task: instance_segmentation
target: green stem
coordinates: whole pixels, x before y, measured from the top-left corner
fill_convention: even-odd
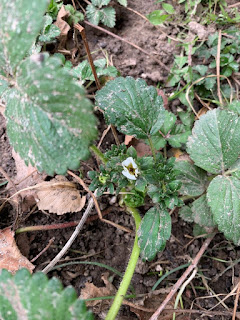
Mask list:
[[[150,146],[153,157],[155,162],[156,162],[156,154],[155,149],[153,145],[153,143],[151,137],[148,137],[149,146]]]
[[[89,147],[92,152],[105,164],[109,161],[108,160],[104,155],[95,145],[92,145]]]
[[[139,226],[141,222],[141,218],[137,209],[131,207],[127,207],[127,211],[133,215],[135,222],[136,228],[136,232],[134,244],[127,268],[125,272],[124,276],[117,293],[115,297],[114,301],[105,319],[106,320],[113,320],[115,319],[122,304],[122,302],[126,294],[136,267],[137,262],[140,254],[140,250],[138,246],[138,238],[137,233]]]

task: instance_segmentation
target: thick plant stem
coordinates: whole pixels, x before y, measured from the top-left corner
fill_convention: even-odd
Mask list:
[[[151,151],[155,162],[156,162],[156,154],[155,149],[153,145],[153,143],[151,137],[148,137],[148,140]]]
[[[127,207],[127,211],[133,215],[135,221],[136,231],[135,239],[134,244],[127,268],[125,272],[124,276],[117,293],[115,297],[114,301],[105,319],[106,320],[113,320],[115,319],[122,304],[122,302],[126,294],[136,267],[137,262],[140,254],[140,250],[138,246],[138,238],[137,233],[141,220],[141,218],[137,209],[135,208]]]
[[[104,155],[95,145],[92,145],[89,147],[92,152],[105,164],[109,161],[108,160]]]

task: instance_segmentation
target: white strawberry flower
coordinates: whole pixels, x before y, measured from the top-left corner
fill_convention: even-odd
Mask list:
[[[122,165],[124,169],[121,173],[129,179],[132,180],[136,180],[139,173],[139,172],[138,168],[133,158],[132,157],[128,157],[127,159],[122,162]]]

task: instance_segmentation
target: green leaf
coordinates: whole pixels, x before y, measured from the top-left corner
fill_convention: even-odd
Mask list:
[[[213,214],[213,218],[218,227],[219,230],[224,233],[225,237],[230,240],[234,242],[235,245],[240,245],[240,227],[239,229],[240,221],[240,182],[237,178],[233,177],[217,176],[211,182],[208,188],[207,195],[208,199],[208,203],[210,207]]]
[[[101,9],[101,22],[108,27],[112,28],[113,27],[115,26],[116,16],[116,12],[114,8],[110,7],[106,7]]]
[[[204,194],[192,203],[192,205],[193,219],[195,223],[201,226],[208,227],[214,227],[215,225],[215,223],[213,221],[213,216],[209,206],[207,202],[207,199],[206,194]]]
[[[8,82],[0,78],[0,96],[2,96],[5,91],[9,88],[8,83]]]
[[[154,25],[158,25],[163,23],[169,16],[169,15],[164,14],[164,11],[162,10],[156,10],[147,15],[147,17],[152,24]]]
[[[93,5],[88,5],[86,9],[86,15],[88,19],[92,24],[97,25],[99,24],[101,17],[101,13],[99,9]]]
[[[180,180],[182,183],[180,190],[181,195],[198,196],[200,195],[206,190],[207,178],[206,172],[187,161],[176,161],[175,164],[175,169],[179,172],[176,178]]]
[[[92,4],[95,6],[99,7],[100,8],[105,5],[108,5],[110,2],[110,0],[91,0]]]
[[[192,127],[193,123],[194,123],[195,117],[193,112],[189,112],[181,111],[177,113],[179,114],[178,115],[183,124],[188,127]]]
[[[210,78],[205,78],[204,83],[205,88],[208,90],[214,89],[213,88],[216,83],[216,78],[211,77],[213,78],[208,77]]]
[[[10,1],[6,0],[1,0],[0,3],[1,20],[0,27],[0,69],[4,70],[9,74],[13,74],[18,64],[23,60],[34,43],[42,27],[43,21],[43,16],[47,8],[48,0],[31,1],[27,0]]]
[[[173,6],[167,3],[162,3],[162,6],[165,11],[170,14],[176,13],[175,12],[175,10]]]
[[[238,115],[240,116],[240,101],[238,100],[233,100],[230,104],[226,106],[226,108],[234,112]]]
[[[193,67],[193,70],[195,70],[199,72],[201,76],[204,76],[206,73],[208,69],[208,66],[202,65],[197,65]]]
[[[196,165],[211,173],[216,174],[223,171],[234,163],[237,159],[240,152],[240,121],[238,116],[231,112],[219,109],[215,109],[208,112],[200,118],[200,120],[196,121],[192,132],[192,136],[188,139],[187,148],[188,152]]]
[[[11,143],[15,149],[26,162],[35,165],[39,171],[44,171],[51,176],[55,172],[59,174],[64,174],[68,168],[75,169],[79,168],[79,159],[86,159],[89,155],[88,145],[95,139],[97,134],[96,127],[96,121],[92,111],[92,107],[90,101],[86,99],[84,91],[76,82],[66,69],[62,68],[60,59],[54,56],[50,58],[45,54],[39,54],[26,59],[17,69],[16,87],[12,88],[10,94],[5,94],[3,98],[7,104],[6,112],[8,133]]]
[[[61,32],[59,28],[56,25],[52,24],[45,29],[43,34],[39,36],[38,40],[41,42],[45,42],[46,43],[51,42],[55,40],[57,36],[59,36]]]
[[[148,210],[143,218],[140,226],[138,231],[139,241],[139,245],[141,252],[142,259],[150,261],[153,260],[158,252],[164,249],[166,242],[170,237],[171,233],[171,218],[167,210],[156,206]]]
[[[0,272],[0,309],[1,319],[6,320],[31,319],[52,320],[94,320],[92,313],[86,309],[85,303],[81,300],[77,299],[77,295],[75,291],[72,287],[63,288],[60,282],[57,278],[48,279],[44,273],[38,272],[33,275],[26,269],[19,270],[14,276],[3,268]]]
[[[229,170],[231,173],[231,175],[239,179],[240,179],[240,158],[238,158],[236,162],[229,168]]]
[[[183,146],[181,145],[186,143],[188,138],[191,134],[191,131],[189,130],[185,131],[185,129],[183,125],[181,124],[175,126],[175,130],[172,131],[169,138],[167,139],[169,144],[173,147],[175,148],[179,148]]]
[[[147,85],[145,81],[141,79],[136,80],[131,77],[119,77],[107,83],[104,88],[98,91],[96,95],[96,100],[97,104],[103,111],[107,122],[117,126],[119,131],[125,134],[134,136],[141,139],[145,139],[154,134],[160,129],[164,122],[164,111],[162,97],[158,95],[155,88]]]
[[[127,7],[127,0],[117,0],[119,4],[123,5],[123,6]]]
[[[184,206],[180,208],[178,213],[181,218],[185,221],[191,223],[194,221],[193,218],[193,213],[190,207],[186,205],[184,205]]]

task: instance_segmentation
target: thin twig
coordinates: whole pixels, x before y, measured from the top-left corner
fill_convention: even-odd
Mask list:
[[[16,193],[18,191],[15,184],[13,182],[10,177],[0,165],[0,173],[5,177],[8,182],[12,187]]]
[[[233,313],[232,320],[235,320],[236,319],[236,315],[237,311],[238,303],[240,291],[240,280],[238,283],[238,286],[235,299]]]
[[[220,62],[221,46],[221,30],[219,30],[218,41],[217,53],[216,58],[216,67],[217,83],[217,88],[219,101],[221,105],[223,104],[221,92],[220,81]]]
[[[209,245],[213,238],[214,238],[215,234],[205,240],[203,244],[198,253],[194,259],[191,264],[183,274],[172,288],[171,290],[163,302],[160,306],[152,316],[149,320],[157,320],[159,315],[160,315],[165,308],[169,302],[173,297],[177,291],[191,272],[195,269],[200,259]]]
[[[240,6],[240,2],[238,2],[234,4],[228,6],[228,8],[233,8],[239,6]]]
[[[49,242],[45,248],[35,257],[31,260],[32,263],[40,257],[44,252],[48,250],[48,249],[52,244],[54,242],[55,238],[54,237],[50,239]]]
[[[92,197],[89,201],[88,205],[80,221],[72,235],[65,245],[57,255],[42,271],[42,272],[47,273],[51,270],[66,253],[68,251],[72,244],[79,234],[83,226],[91,211],[94,204],[93,198]]]
[[[93,61],[91,53],[86,36],[85,29],[78,23],[74,25],[74,29],[75,28],[80,32],[84,45],[87,55],[88,59],[92,72],[93,73],[97,88],[99,90],[101,89],[101,85],[99,80],[97,74]],[[117,145],[119,146],[120,144],[115,127],[112,125],[111,124],[111,129]]]

